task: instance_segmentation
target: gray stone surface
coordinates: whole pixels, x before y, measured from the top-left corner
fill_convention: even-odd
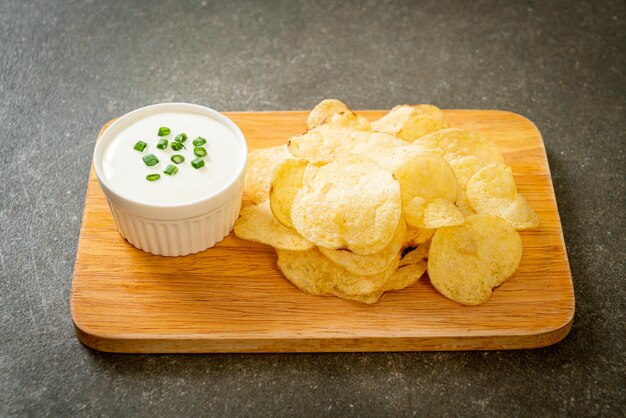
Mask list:
[[[83,415],[120,416],[382,415],[479,416],[625,415],[625,243],[626,55],[625,3],[620,0],[604,2],[371,2],[329,1],[322,2],[100,1],[37,1],[3,0],[0,4],[0,261],[0,416]],[[307,109],[325,97],[339,97],[355,108],[385,108],[398,103],[433,103],[445,108],[497,108],[521,113],[535,122],[542,131],[549,158],[575,285],[577,311],[572,333],[559,345],[531,351],[495,352],[161,356],[102,354],[82,347],[74,337],[69,311],[69,293],[92,149],[99,129],[109,119],[146,104],[167,101],[190,101],[223,110]]]

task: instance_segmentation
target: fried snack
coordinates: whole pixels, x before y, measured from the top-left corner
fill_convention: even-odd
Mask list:
[[[277,220],[286,227],[293,228],[293,224],[291,220],[291,207],[296,194],[301,187],[306,170],[309,164],[306,160],[296,159],[289,159],[281,163],[275,171],[274,177],[271,183],[269,194],[270,207],[272,212]]]
[[[296,195],[291,210],[291,218],[295,228],[303,237],[319,246],[331,249],[340,249],[350,251],[356,254],[373,254],[382,251],[392,239],[396,230],[401,214],[400,186],[390,173],[371,160],[358,156],[350,156],[338,161],[334,161],[319,168],[316,174],[306,181]]]
[[[429,251],[428,272],[432,285],[444,296],[459,303],[467,305],[476,305],[487,301],[491,296],[494,288],[500,285],[515,272],[521,260],[522,254],[522,241],[516,230],[505,220],[492,215],[478,214],[467,217],[464,224],[457,226],[440,228],[434,234]]]
[[[348,127],[357,130],[372,130],[369,121],[353,112],[349,107],[339,100],[333,99],[327,99],[320,102],[310,113],[307,119],[307,128],[310,130],[318,126],[326,124],[341,127]]]
[[[395,107],[386,115],[371,124],[373,130],[377,131],[386,132],[406,141],[411,142],[420,137],[448,127],[448,125],[442,111],[437,107],[430,105],[418,105],[414,106],[408,105],[401,105]]]
[[[398,267],[397,271],[389,278],[383,288],[384,291],[393,290],[401,290],[417,282],[423,275],[427,268],[427,264],[422,258],[421,260],[411,263],[404,264]]]
[[[436,229],[420,228],[415,228],[407,225],[404,241],[403,239],[403,246],[406,247],[410,246],[415,247],[431,239]]]
[[[277,166],[284,161],[293,157],[289,152],[285,144],[277,147],[258,149],[253,150],[249,153],[245,183],[245,194],[255,203],[261,203],[269,198],[269,190],[271,182],[274,176],[274,172]]]
[[[472,208],[478,213],[484,213],[498,216],[506,220],[515,228],[519,230],[534,228],[539,225],[539,217],[530,207],[524,197],[517,192],[517,187],[514,180],[511,168],[503,164],[493,164],[483,168],[472,176],[467,186],[467,199]]]
[[[417,228],[437,228],[443,226],[450,226],[459,224],[463,222],[463,216],[454,204],[457,194],[457,184],[455,175],[449,164],[441,157],[435,154],[421,154],[407,160],[393,172],[394,178],[400,183],[403,215],[410,226]]]
[[[402,247],[405,234],[406,226],[405,221],[401,218],[393,238],[387,246],[379,252],[374,254],[364,255],[355,254],[345,250],[328,249],[323,247],[318,247],[322,254],[328,258],[334,263],[355,274],[364,275],[378,273],[386,269],[398,255]]]
[[[356,300],[365,303],[375,303],[382,294],[384,287],[388,280],[396,271],[400,255],[382,272],[371,275],[358,275],[351,273],[342,267],[335,264],[322,254],[317,247],[304,252],[277,250],[278,258],[278,267],[285,277],[297,287],[305,292],[317,295],[330,294],[346,299]]]
[[[268,245],[278,249],[297,251],[305,251],[315,247],[312,243],[308,241],[301,236],[294,230],[286,227],[277,221],[272,214],[269,203],[267,200],[262,203],[257,205],[249,206],[243,209],[239,218],[236,222],[234,228],[235,235],[240,238]]]
[[[294,136],[289,140],[288,149],[295,157],[307,160],[313,163],[322,162],[328,162],[351,153],[354,154],[361,154],[360,149],[374,148],[392,148],[407,145],[407,143],[391,135],[380,132],[371,132],[355,131],[349,128],[325,124],[317,127],[301,135]]]

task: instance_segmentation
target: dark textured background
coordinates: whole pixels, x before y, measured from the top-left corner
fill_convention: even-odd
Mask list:
[[[625,415],[625,197],[626,7],[623,1],[593,2],[366,2],[332,1],[297,4],[293,2],[127,1],[0,1],[0,272],[0,415],[163,415],[430,415],[470,416],[497,415]],[[99,129],[109,119],[148,104],[166,101],[194,102],[223,110],[308,109],[325,97],[341,98],[354,108],[385,108],[398,103],[432,103],[445,108],[497,108],[521,113],[535,122],[543,134],[553,175],[574,280],[577,303],[573,330],[563,343],[544,349],[510,352],[153,356],[102,354],[82,347],[74,336],[69,311],[69,293],[92,149]]]

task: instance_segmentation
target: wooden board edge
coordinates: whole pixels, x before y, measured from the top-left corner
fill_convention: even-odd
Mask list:
[[[83,329],[73,317],[75,332],[80,342],[87,347],[102,352],[135,354],[158,353],[164,354],[223,353],[276,353],[299,352],[303,353],[328,352],[374,352],[439,351],[512,350],[541,348],[559,343],[569,334],[573,323],[573,310],[565,323],[546,332],[514,335],[480,336],[470,336],[395,337],[383,338],[379,337],[323,338],[268,338],[248,339],[236,338],[230,339],[218,338],[214,339],[210,338],[183,339],[164,336],[163,338],[127,338],[122,335],[115,337],[100,336]]]

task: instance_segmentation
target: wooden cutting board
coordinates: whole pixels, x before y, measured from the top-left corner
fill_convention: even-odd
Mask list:
[[[391,351],[427,350],[485,350],[532,348],[550,345],[562,340],[571,328],[574,311],[574,292],[543,140],[535,125],[526,118],[510,112],[487,110],[447,110],[445,114],[451,126],[479,130],[495,141],[514,172],[518,187],[541,218],[541,228],[522,232],[524,255],[517,273],[495,291],[490,301],[480,306],[463,306],[441,296],[430,284],[427,275],[408,289],[387,293],[373,306],[331,297],[313,296],[299,291],[286,280],[277,269],[275,252],[271,247],[241,240],[231,235],[212,249],[191,256],[171,258],[150,255],[132,247],[118,234],[92,167],[88,185],[71,293],[71,312],[78,337],[83,344],[101,351],[138,353]],[[304,132],[307,112],[236,112],[227,114],[242,130],[251,149],[284,144],[291,135]],[[386,111],[364,111],[359,113],[371,119],[380,118]]]

